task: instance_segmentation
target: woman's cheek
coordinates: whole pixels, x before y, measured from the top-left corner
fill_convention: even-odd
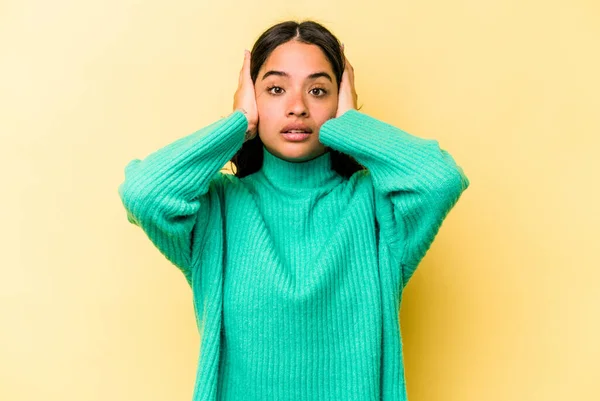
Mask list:
[[[276,104],[277,103],[272,100],[274,99],[269,99],[266,95],[261,98],[257,100],[257,108],[259,109],[259,113],[261,110],[264,114],[268,114],[269,111],[273,109],[273,108]]]

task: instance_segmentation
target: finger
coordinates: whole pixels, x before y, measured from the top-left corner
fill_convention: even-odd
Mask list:
[[[251,54],[249,50],[245,50],[245,54],[244,63],[243,67],[244,71],[245,78],[250,78],[250,70],[251,58]]]
[[[346,55],[344,55],[346,67],[347,67],[352,70],[353,70],[353,66],[352,65],[349,61]]]
[[[246,50],[244,50],[244,55],[243,64],[240,70],[238,84],[239,85],[241,86],[244,79],[249,68],[249,56],[248,58],[249,52]]]
[[[341,49],[342,55],[344,59],[345,63],[348,63],[348,59],[345,53],[345,46],[342,42],[341,47]]]
[[[352,80],[354,76],[354,69],[350,62],[349,62],[348,58],[344,56],[344,65],[345,63],[344,71],[347,71],[350,79]]]
[[[346,66],[345,70],[348,76],[348,78],[350,82],[354,82],[354,71],[353,67],[346,58]]]

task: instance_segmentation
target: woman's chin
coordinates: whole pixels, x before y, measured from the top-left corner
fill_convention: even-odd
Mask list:
[[[325,149],[321,146],[316,148],[306,143],[294,142],[296,143],[285,143],[275,149],[270,150],[271,153],[282,159],[292,162],[301,162],[313,159],[325,153]]]

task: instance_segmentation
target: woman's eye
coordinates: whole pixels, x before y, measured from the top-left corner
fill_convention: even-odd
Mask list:
[[[328,92],[325,89],[321,88],[313,88],[312,91],[321,91],[321,94],[316,96],[322,96],[326,94]]]
[[[280,90],[283,88],[276,86],[271,86],[273,87],[269,87],[268,90],[271,94],[279,94],[282,92],[272,92],[273,89],[277,89]]]

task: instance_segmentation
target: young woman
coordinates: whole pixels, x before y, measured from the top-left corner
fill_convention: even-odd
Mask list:
[[[326,28],[312,21],[275,24],[261,35],[250,52],[246,51],[231,114],[150,154],[144,160],[134,159],[125,167],[125,180],[118,188],[130,222],[140,226],[157,248],[182,271],[193,292],[195,312],[202,340],[193,400],[388,400],[406,400],[406,392],[399,315],[402,292],[433,241],[446,215],[470,183],[463,171],[437,141],[419,138],[357,110],[353,71],[338,40]],[[234,175],[220,172],[230,159],[236,170]]]

